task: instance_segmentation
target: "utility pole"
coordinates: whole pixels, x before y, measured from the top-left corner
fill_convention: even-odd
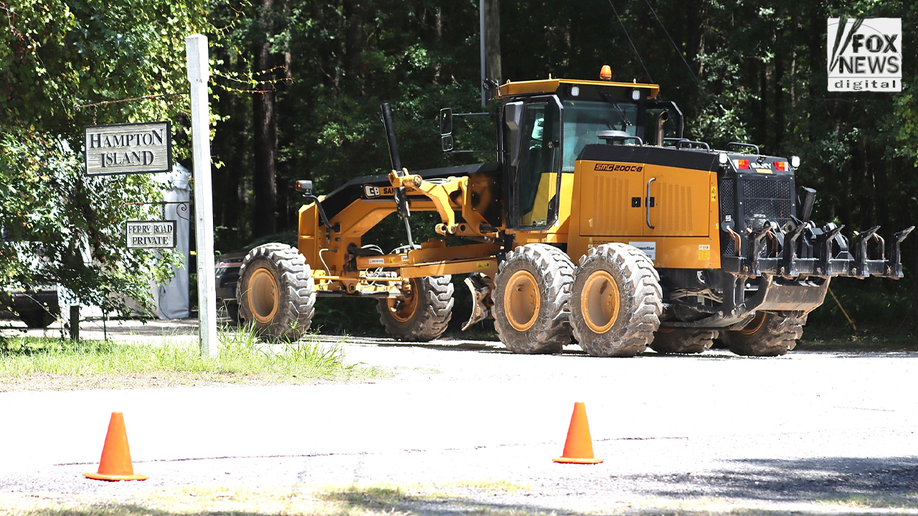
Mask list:
[[[199,335],[202,356],[217,357],[219,352],[219,343],[216,326],[216,306],[214,264],[213,221],[213,205],[209,121],[209,108],[207,86],[209,79],[208,49],[206,36],[197,34],[186,38],[187,66],[188,79],[191,85],[191,109],[193,154],[194,204],[195,217],[198,290]]]
[[[486,96],[485,82],[486,78],[486,39],[485,4],[486,0],[479,0],[479,16],[480,48],[480,78],[481,100],[481,106],[485,107],[487,101]]]
[[[501,83],[501,77],[500,20],[499,0],[479,0],[480,18],[480,38],[481,80],[482,108],[487,104],[487,94],[484,84],[487,78]]]

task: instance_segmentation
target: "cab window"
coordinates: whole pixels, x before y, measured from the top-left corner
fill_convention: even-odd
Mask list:
[[[518,202],[518,215],[517,226],[526,227],[543,227],[549,224],[549,207],[556,194],[557,184],[557,174],[560,162],[560,111],[557,104],[548,102],[533,102],[526,106],[526,121],[522,133],[521,157],[517,174]]]
[[[564,140],[563,144],[564,154],[562,166],[562,172],[573,172],[576,158],[587,144],[602,144],[604,142],[597,137],[601,131],[614,130],[622,131],[633,136],[637,135],[637,104],[627,102],[567,100],[563,102],[564,109],[563,118]]]

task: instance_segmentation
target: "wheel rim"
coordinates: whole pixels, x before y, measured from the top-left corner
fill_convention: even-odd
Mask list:
[[[507,320],[516,331],[526,331],[534,325],[540,310],[540,297],[538,284],[534,276],[528,271],[522,270],[514,273],[509,280],[504,295],[503,303],[506,308]]]
[[[766,312],[758,312],[754,319],[743,329],[739,332],[744,335],[752,335],[756,333],[760,330],[764,323],[766,316]]]
[[[252,274],[249,281],[249,289],[247,297],[249,309],[258,323],[268,323],[275,317],[279,303],[279,295],[277,282],[273,274],[267,268],[258,268]]]
[[[580,302],[585,323],[592,332],[599,334],[606,333],[613,325],[617,319],[620,305],[619,293],[615,280],[607,271],[597,271],[590,275],[586,280]]]
[[[416,285],[415,280],[411,279],[408,287],[400,296],[393,298],[387,298],[387,303],[389,312],[396,321],[404,323],[410,320],[414,315],[417,309],[418,303],[418,299],[416,293]]]

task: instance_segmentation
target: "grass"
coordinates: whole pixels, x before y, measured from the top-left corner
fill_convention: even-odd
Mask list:
[[[220,355],[215,358],[202,357],[198,345],[191,343],[177,344],[168,342],[156,345],[138,342],[118,343],[110,341],[81,341],[76,343],[63,339],[28,337],[16,337],[0,340],[0,389],[130,388],[215,383],[311,383],[319,381],[359,380],[384,376],[385,372],[377,368],[344,364],[344,352],[338,344],[323,344],[310,339],[288,344],[266,345],[259,343],[253,332],[244,330],[221,333]]]

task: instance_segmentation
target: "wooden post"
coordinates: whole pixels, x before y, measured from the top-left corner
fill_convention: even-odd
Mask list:
[[[196,34],[186,38],[187,64],[188,79],[191,85],[191,115],[192,125],[194,197],[196,236],[196,247],[198,282],[198,303],[200,344],[202,356],[217,357],[219,350],[219,342],[216,325],[216,301],[214,267],[213,222],[213,205],[209,132],[209,108],[207,86],[209,79],[209,72],[207,38],[203,35]]]
[[[71,341],[76,342],[80,342],[79,327],[80,311],[80,307],[77,303],[76,305],[70,305],[69,321],[70,319],[70,331]]]

